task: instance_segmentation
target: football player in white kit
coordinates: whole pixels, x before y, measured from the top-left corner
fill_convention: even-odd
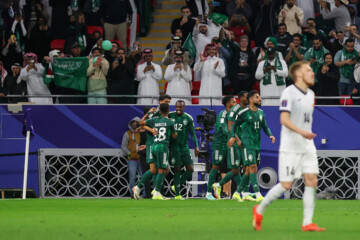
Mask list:
[[[312,222],[312,220],[315,204],[315,196],[317,184],[317,176],[319,172],[316,150],[313,139],[317,135],[312,132],[312,128],[314,104],[314,92],[309,88],[314,85],[314,74],[308,61],[301,61],[293,64],[290,69],[290,77],[294,80],[294,84],[286,88],[282,93],[280,101],[280,120],[282,125],[279,155],[279,183],[270,190],[260,205],[253,206],[253,226],[256,231],[260,231],[264,210],[273,201],[277,199],[286,191],[290,189],[295,179],[300,178],[303,174],[305,182],[305,188],[303,196],[303,209],[304,213],[302,227],[302,231],[325,231],[325,228],[321,228]]]

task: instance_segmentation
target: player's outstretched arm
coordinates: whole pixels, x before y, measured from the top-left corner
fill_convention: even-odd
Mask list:
[[[280,119],[281,124],[283,125],[292,131],[293,131],[299,134],[305,138],[308,139],[312,139],[316,137],[316,134],[309,131],[306,131],[296,126],[290,119],[290,114],[291,113],[283,111],[285,112],[281,112]]]
[[[268,135],[272,142],[273,143],[275,143],[275,138],[272,133],[270,129],[267,124],[266,119],[264,113],[263,116],[263,120],[261,122],[261,126],[264,132]]]

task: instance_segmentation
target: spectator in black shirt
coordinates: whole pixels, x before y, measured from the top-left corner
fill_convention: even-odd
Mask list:
[[[4,66],[7,71],[7,72],[11,72],[11,67],[13,63],[17,62],[21,62],[23,61],[22,52],[20,47],[15,36],[16,35],[9,35],[8,38],[7,42],[5,46],[2,50],[1,54],[2,59],[4,59]]]
[[[21,81],[19,78],[21,70],[22,69],[20,64],[18,63],[14,63],[11,68],[12,72],[8,74],[6,78],[5,79],[5,83],[7,87],[7,95],[27,95],[27,85],[25,81]],[[8,99],[9,103],[28,102],[27,98],[10,98],[12,99]]]
[[[66,40],[64,48],[64,53],[69,55],[70,51],[70,47],[76,42],[78,43],[82,53],[82,55],[85,55],[85,50],[86,44],[84,40],[88,38],[87,27],[85,23],[85,15],[82,13],[80,13],[77,19],[73,15],[69,17],[69,24],[66,30]]]
[[[189,7],[185,6],[184,5],[181,9],[181,11],[182,17],[174,19],[172,22],[171,27],[171,33],[174,35],[176,35],[176,29],[181,29],[182,33],[182,41],[185,41],[189,33],[193,33],[192,32],[196,23],[196,21],[195,20],[191,18],[191,14],[192,14]]]
[[[278,45],[277,50],[282,53],[283,56],[286,56],[287,50],[289,46],[290,42],[292,42],[292,37],[287,31],[287,27],[285,23],[280,23],[278,27],[278,33],[273,36],[277,39]]]

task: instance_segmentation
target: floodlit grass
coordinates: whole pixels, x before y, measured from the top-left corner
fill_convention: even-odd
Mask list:
[[[170,201],[163,201],[120,199],[30,199],[26,200],[0,200],[0,239],[67,239],[156,239],[245,239],[259,239],[263,240],[274,239],[278,240],[287,239],[360,239],[360,201],[328,201],[322,200],[317,201],[314,220],[319,226],[327,228],[327,232],[319,233],[304,233],[300,230],[302,219],[302,202],[298,200],[278,200],[269,207],[264,215],[263,228],[262,232],[255,232],[251,225],[251,215],[254,204],[250,202],[240,203],[231,200],[213,201],[202,200]]]

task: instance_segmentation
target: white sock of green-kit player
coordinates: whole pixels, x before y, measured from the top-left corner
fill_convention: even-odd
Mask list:
[[[303,197],[303,209],[304,213],[303,220],[303,226],[305,226],[311,223],[312,223],[312,221],[315,205],[315,188],[307,186],[305,186]]]
[[[257,209],[257,212],[262,215],[263,215],[264,212],[267,206],[272,202],[278,199],[286,190],[287,189],[283,188],[281,184],[279,183],[276,185],[270,190],[262,201]]]

